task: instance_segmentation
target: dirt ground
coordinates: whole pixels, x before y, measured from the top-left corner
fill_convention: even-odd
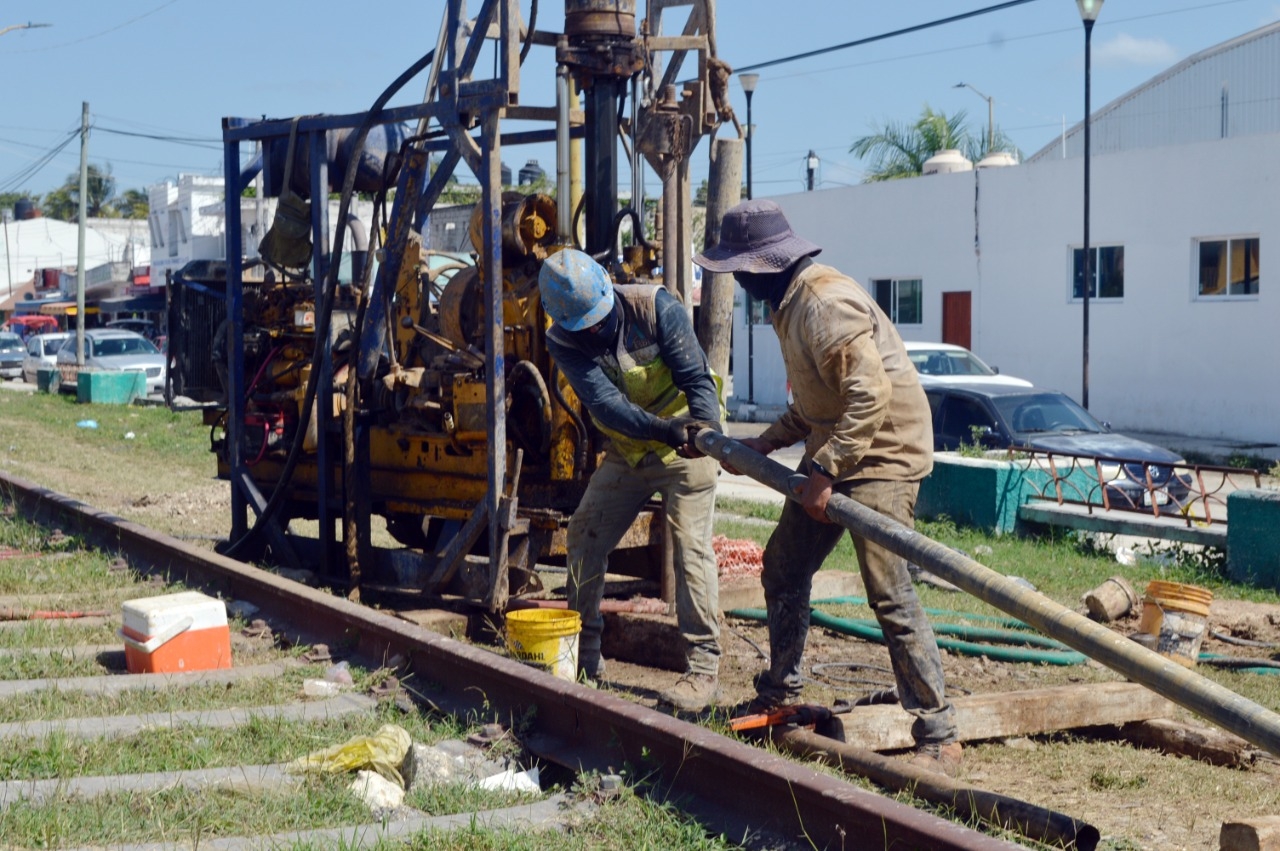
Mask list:
[[[1101,829],[1104,849],[1216,849],[1222,822],[1280,814],[1280,785],[1276,763],[1264,759],[1248,770],[1220,768],[1115,741],[1060,734],[967,745],[960,777],[965,781],[1085,820]],[[78,476],[70,471],[27,470],[10,458],[2,469],[171,535],[209,546],[226,531],[230,508],[227,484],[212,479],[151,481],[147,496],[135,496],[141,489],[115,487],[107,478]],[[807,701],[828,704],[840,697],[858,697],[891,684],[886,650],[878,645],[814,628],[806,651],[805,671],[812,676],[804,696]],[[1119,677],[1095,663],[1069,668],[1001,663],[943,652],[948,686],[955,693],[994,693],[1068,684],[1115,681]],[[730,702],[748,699],[752,694],[751,677],[763,667],[769,644],[763,624],[729,618],[722,631],[722,687]],[[1214,600],[1211,628],[1252,641],[1280,642],[1280,607],[1238,601]],[[652,705],[658,692],[674,683],[678,674],[612,660],[604,688]],[[1270,655],[1274,652],[1208,640],[1204,650],[1238,656]],[[1136,630],[1136,617],[1115,625],[1122,633]],[[1178,720],[1203,724],[1180,710]]]

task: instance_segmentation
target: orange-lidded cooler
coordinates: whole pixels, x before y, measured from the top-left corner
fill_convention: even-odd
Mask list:
[[[229,631],[225,603],[199,592],[190,591],[129,601],[123,603],[123,626],[119,633],[125,644],[126,665],[129,673],[174,673],[232,667]]]

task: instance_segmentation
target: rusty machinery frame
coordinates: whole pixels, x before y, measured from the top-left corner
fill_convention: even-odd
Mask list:
[[[307,147],[311,198],[326,198],[330,183],[325,154],[326,132],[361,127],[348,167],[348,186],[366,129],[374,125],[417,121],[419,133],[404,148],[382,263],[369,289],[358,363],[359,379],[371,380],[382,341],[378,330],[385,320],[408,232],[422,225],[459,164],[464,163],[480,182],[485,348],[487,459],[487,490],[467,533],[475,540],[488,520],[489,586],[484,602],[494,611],[504,607],[507,597],[507,541],[516,520],[516,493],[504,497],[509,485],[502,313],[502,211],[501,154],[503,144],[557,142],[557,185],[562,197],[556,230],[567,244],[576,228],[564,199],[569,191],[567,146],[571,135],[586,140],[587,195],[584,250],[597,255],[610,250],[617,206],[617,153],[620,126],[628,125],[634,198],[643,198],[642,157],[662,177],[662,261],[666,284],[689,303],[691,258],[689,156],[701,138],[719,124],[707,66],[714,60],[715,0],[650,0],[637,31],[634,0],[566,0],[565,33],[544,32],[524,25],[519,0],[483,0],[474,19],[467,17],[466,0],[448,0],[436,49],[403,74],[399,84],[431,66],[426,98],[420,105],[390,108],[379,102],[371,112],[255,121],[227,117],[223,122],[226,193],[226,257],[243,257],[240,197],[254,175],[240,170],[240,144],[278,140],[293,133]],[[285,563],[300,563],[283,528],[271,517],[280,494],[265,495],[250,476],[243,447],[245,375],[243,268],[228,262],[226,299],[228,329],[226,438],[231,489],[233,546],[260,531]],[[323,576],[337,574],[335,447],[323,438],[316,449],[316,499],[322,545],[316,557]],[[530,46],[554,46],[557,64],[557,105],[551,108],[520,105],[521,65]],[[311,204],[312,254],[310,268],[317,306],[324,305],[331,265],[341,253],[342,229],[330,247],[327,204]],[[310,378],[307,396],[318,410],[328,410],[333,398],[331,340],[319,335],[327,316],[317,315],[317,345],[325,350]],[[555,122],[554,129],[503,134],[502,119]],[[663,14],[676,7],[690,8],[679,35],[662,35]],[[491,41],[495,50],[495,73],[490,79],[475,79],[481,51]],[[585,114],[570,111],[568,80],[571,76],[585,88]],[[696,81],[676,83],[689,53],[698,59]],[[368,499],[363,503],[358,549],[368,555]],[[629,125],[618,117],[618,103],[629,93],[632,106]],[[434,173],[429,172],[432,152],[443,156]],[[349,198],[345,193],[339,215],[345,215]],[[348,566],[355,551],[347,540]],[[368,489],[367,480],[346,486]],[[659,53],[670,54],[664,70]],[[249,529],[249,508],[257,517]],[[439,132],[423,133],[434,122]]]

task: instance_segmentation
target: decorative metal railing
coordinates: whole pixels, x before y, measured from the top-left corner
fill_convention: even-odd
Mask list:
[[[1238,488],[1261,487],[1261,475],[1258,470],[1219,466],[1159,463],[1134,459],[1108,458],[1015,447],[1009,450],[1009,459],[1022,466],[1024,482],[1031,498],[1088,506],[1091,511],[1095,509],[1127,511],[1180,519],[1188,525],[1226,524],[1227,520],[1227,495]]]

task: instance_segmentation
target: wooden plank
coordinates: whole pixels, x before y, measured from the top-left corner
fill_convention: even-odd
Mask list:
[[[1211,764],[1236,768],[1249,768],[1264,754],[1244,739],[1213,727],[1195,726],[1167,719],[1153,719],[1137,722],[1126,723],[1119,731],[1120,736],[1134,743],[1158,749],[1168,753],[1189,757]]]
[[[1227,822],[1222,825],[1220,832],[1220,851],[1280,851],[1280,818],[1273,815],[1236,822]]]
[[[1072,685],[1034,690],[967,696],[953,699],[960,741],[975,741],[1058,731],[1083,727],[1125,723],[1169,716],[1175,711],[1175,705],[1141,685],[1128,682]],[[851,714],[836,717],[843,723],[843,740],[859,747],[877,751],[909,748],[915,745],[910,730],[914,718],[896,704],[855,708]]]

